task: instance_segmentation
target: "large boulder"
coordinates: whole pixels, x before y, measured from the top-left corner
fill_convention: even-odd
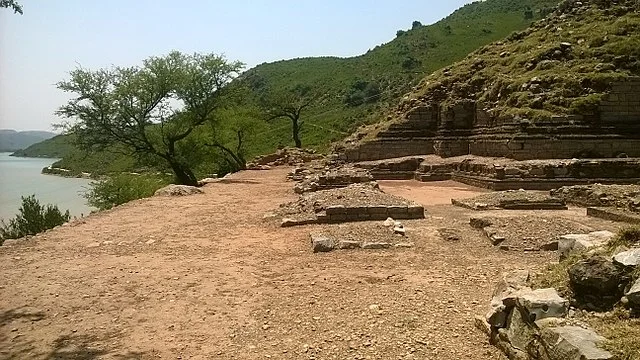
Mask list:
[[[578,262],[571,267],[568,271],[570,281],[570,285],[574,292],[578,301],[584,304],[590,304],[600,308],[605,308],[609,307],[618,301],[621,297],[625,286],[628,280],[620,267],[615,265],[611,259],[603,256],[595,256]]]
[[[564,327],[546,328],[541,330],[541,338],[544,348],[544,352],[549,360],[606,360],[614,358],[612,354],[598,347],[599,344],[606,340],[605,338],[599,335],[592,330],[574,326],[562,326]]]
[[[203,194],[204,192],[203,190],[197,187],[192,186],[180,185],[169,185],[158,190],[154,194],[154,196],[185,196],[197,194]]]

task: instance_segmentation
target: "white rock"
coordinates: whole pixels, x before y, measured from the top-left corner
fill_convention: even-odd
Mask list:
[[[569,301],[559,296],[556,290],[552,288],[546,289],[539,289],[520,294],[517,301],[519,308],[520,308],[528,313],[529,321],[534,321],[549,318],[560,318],[565,316],[568,310]]]
[[[395,224],[395,220],[393,218],[389,217],[384,221],[383,225],[387,227],[393,227]]]
[[[599,335],[592,330],[574,326],[563,326],[565,327],[547,328],[542,330],[542,341],[548,346],[547,353],[554,355],[553,359],[574,360],[607,360],[613,358],[612,354],[599,348],[598,345],[607,339]]]
[[[631,288],[625,295],[629,303],[635,308],[640,308],[640,279],[638,279]]]
[[[640,249],[636,248],[628,251],[621,252],[613,257],[614,262],[624,266],[631,267],[635,267],[640,265]]]

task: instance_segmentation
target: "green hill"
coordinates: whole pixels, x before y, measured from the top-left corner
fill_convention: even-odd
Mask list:
[[[495,118],[509,118],[518,117],[532,121],[549,119],[553,115],[589,114],[597,110],[604,94],[609,91],[612,82],[630,77],[640,76],[640,2],[622,0],[615,3],[603,1],[584,2],[579,5],[563,4],[557,13],[520,32],[515,33],[503,40],[478,49],[456,64],[426,77],[401,106],[407,110],[415,100],[427,105],[436,104],[447,107],[468,100],[477,101],[484,109],[489,109]]]
[[[398,103],[402,96],[413,89],[424,76],[462,59],[475,49],[507,36],[513,32],[525,29],[535,20],[548,13],[560,0],[486,0],[466,5],[435,24],[424,26],[417,21],[412,24],[411,29],[398,31],[393,41],[375,47],[363,55],[349,58],[324,57],[295,59],[262,64],[243,73],[232,85],[244,90],[242,107],[253,108],[260,105],[271,92],[284,92],[297,88],[306,88],[317,100],[303,113],[301,135],[303,146],[327,151],[331,143],[346,137],[361,125],[379,121],[388,108]],[[62,137],[25,151],[26,156],[41,155],[49,148],[61,147],[50,151],[64,158],[60,165],[78,171],[105,171],[109,166],[103,166],[104,159],[111,159],[117,163],[116,169],[133,164],[132,160],[118,159],[112,155],[97,156],[97,161],[63,145],[69,138]],[[270,121],[260,132],[258,137],[247,143],[247,157],[272,152],[278,147],[293,145],[289,120]]]
[[[37,143],[55,136],[54,133],[43,131],[20,131],[0,129],[0,152],[9,152],[14,151],[28,147],[33,144]]]
[[[462,59],[475,49],[507,36],[513,32],[522,30],[529,26],[533,20],[543,17],[557,4],[557,0],[489,0],[466,5],[446,18],[432,25],[424,26],[417,23],[409,30],[400,30],[393,41],[376,47],[363,55],[350,58],[302,58],[259,65],[243,74],[239,80],[248,83],[252,93],[251,99],[256,101],[271,89],[290,89],[298,86],[307,87],[324,95],[322,102],[308,110],[302,132],[303,145],[326,150],[331,141],[339,140],[363,124],[379,121],[382,110],[395,103],[425,76],[439,69]],[[254,152],[261,153],[273,150],[277,145],[292,145],[287,122],[283,120],[272,124],[270,132],[264,134],[263,141],[255,146]]]

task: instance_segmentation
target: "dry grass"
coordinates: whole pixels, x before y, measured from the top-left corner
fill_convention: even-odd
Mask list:
[[[607,314],[603,317],[598,317],[592,316],[584,319],[601,335],[608,339],[602,346],[607,350],[614,354],[615,359],[628,360],[640,359],[640,318],[632,318],[626,309],[618,308],[612,312]]]

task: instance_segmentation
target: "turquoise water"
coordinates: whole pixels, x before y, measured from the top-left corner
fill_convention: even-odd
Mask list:
[[[92,209],[86,205],[86,200],[81,196],[88,187],[90,180],[61,177],[41,174],[41,169],[52,164],[57,159],[22,158],[9,156],[10,153],[0,153],[0,219],[9,219],[15,216],[21,204],[21,196],[27,196],[35,194],[42,204],[55,204],[63,211],[68,209],[73,216],[87,215]]]

